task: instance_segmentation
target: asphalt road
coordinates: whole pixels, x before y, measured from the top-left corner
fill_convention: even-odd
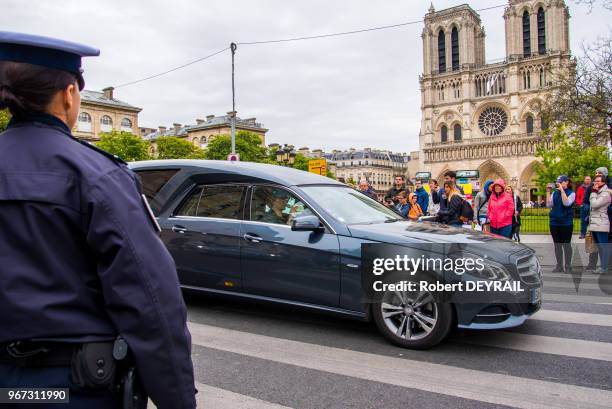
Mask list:
[[[598,276],[582,275],[577,293],[574,279],[568,276],[544,272],[543,309],[519,328],[493,332],[457,331],[432,351],[413,351],[394,347],[378,334],[373,324],[333,317],[291,308],[217,299],[186,292],[189,323],[193,338],[193,355],[199,392],[198,407],[214,408],[468,408],[518,407],[523,408],[612,408],[612,296],[599,291]]]

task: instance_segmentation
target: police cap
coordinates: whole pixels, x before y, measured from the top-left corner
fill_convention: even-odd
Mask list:
[[[75,75],[78,81],[81,90],[84,86],[84,81],[82,75],[81,58],[89,56],[98,56],[100,53],[99,49],[92,47],[59,39],[29,34],[12,32],[0,31],[0,61],[9,61],[33,64],[37,65],[69,72]]]

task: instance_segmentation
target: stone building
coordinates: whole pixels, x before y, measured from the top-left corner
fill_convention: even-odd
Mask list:
[[[308,157],[317,158],[326,158],[330,168],[335,168],[334,174],[339,181],[347,182],[352,179],[357,184],[361,178],[366,178],[370,183],[373,189],[381,196],[393,185],[395,176],[399,175],[403,176],[407,179],[408,166],[410,161],[410,157],[404,153],[394,153],[390,151],[365,148],[361,150],[357,150],[353,148],[345,151],[335,150],[330,153],[326,153],[319,149],[308,151],[308,148],[302,148],[298,151]]]
[[[555,76],[566,71],[574,63],[570,56],[569,37],[569,11],[563,0],[510,0],[504,12],[506,56],[501,62],[485,63],[485,31],[478,14],[468,4],[437,11],[432,5],[425,17],[422,36],[424,68],[420,78],[422,122],[419,140],[421,153],[418,171],[430,172],[432,177],[440,179],[446,170],[478,171],[480,184],[486,179],[501,177],[514,186],[524,200],[533,199],[535,151],[544,122],[538,115],[536,107],[552,91]]]
[[[159,126],[158,129],[146,134],[141,137],[146,140],[152,142],[151,149],[151,154],[155,154],[156,145],[155,140],[162,136],[171,136],[185,139],[197,146],[205,148],[209,142],[219,135],[230,135],[231,131],[230,114],[223,116],[208,115],[205,119],[196,119],[196,124],[184,125],[175,122],[172,127]],[[253,117],[245,119],[236,118],[235,131],[250,131],[260,136],[262,145],[265,145],[265,136],[268,129],[266,128]]]
[[[121,101],[114,98],[114,90],[111,86],[100,92],[85,90],[81,91],[81,102],[80,111],[77,123],[73,133],[75,137],[91,141],[98,141],[100,133],[116,130],[130,132],[136,135],[140,135],[140,131],[138,125],[138,114],[142,109]]]

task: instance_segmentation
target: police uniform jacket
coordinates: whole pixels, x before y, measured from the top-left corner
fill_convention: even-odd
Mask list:
[[[174,262],[156,233],[153,217],[148,216],[137,176],[121,161],[74,138],[65,124],[54,116],[39,114],[20,120],[13,120],[0,136],[0,342],[38,339],[80,343],[114,339],[118,333],[126,340],[134,356],[143,386],[160,408],[180,408],[195,407],[193,370],[190,354],[190,335],[186,325],[186,308],[181,296]]]

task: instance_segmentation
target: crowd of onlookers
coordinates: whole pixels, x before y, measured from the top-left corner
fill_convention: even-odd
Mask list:
[[[568,273],[572,271],[572,250],[571,243],[574,219],[574,205],[580,209],[580,238],[586,239],[590,255],[587,270],[599,274],[607,272],[610,261],[610,228],[612,217],[612,180],[608,180],[608,168],[596,168],[594,180],[587,176],[574,193],[570,179],[565,175],[560,175],[555,182],[546,186],[546,198],[538,202],[530,201],[524,205],[519,197],[503,179],[487,180],[473,199],[473,204],[466,200],[462,186],[457,184],[455,171],[446,171],[441,186],[436,179],[429,180],[429,189],[425,189],[422,180],[415,181],[414,192],[410,192],[402,176],[395,176],[394,186],[387,191],[383,198],[382,203],[403,217],[415,221],[422,220],[425,215],[430,220],[457,227],[466,227],[503,236],[520,242],[521,212],[523,208],[549,207],[550,232],[554,243],[556,262],[555,272],[564,272]],[[365,178],[359,182],[359,191],[377,201],[377,195]],[[599,258],[600,267],[595,269]]]

